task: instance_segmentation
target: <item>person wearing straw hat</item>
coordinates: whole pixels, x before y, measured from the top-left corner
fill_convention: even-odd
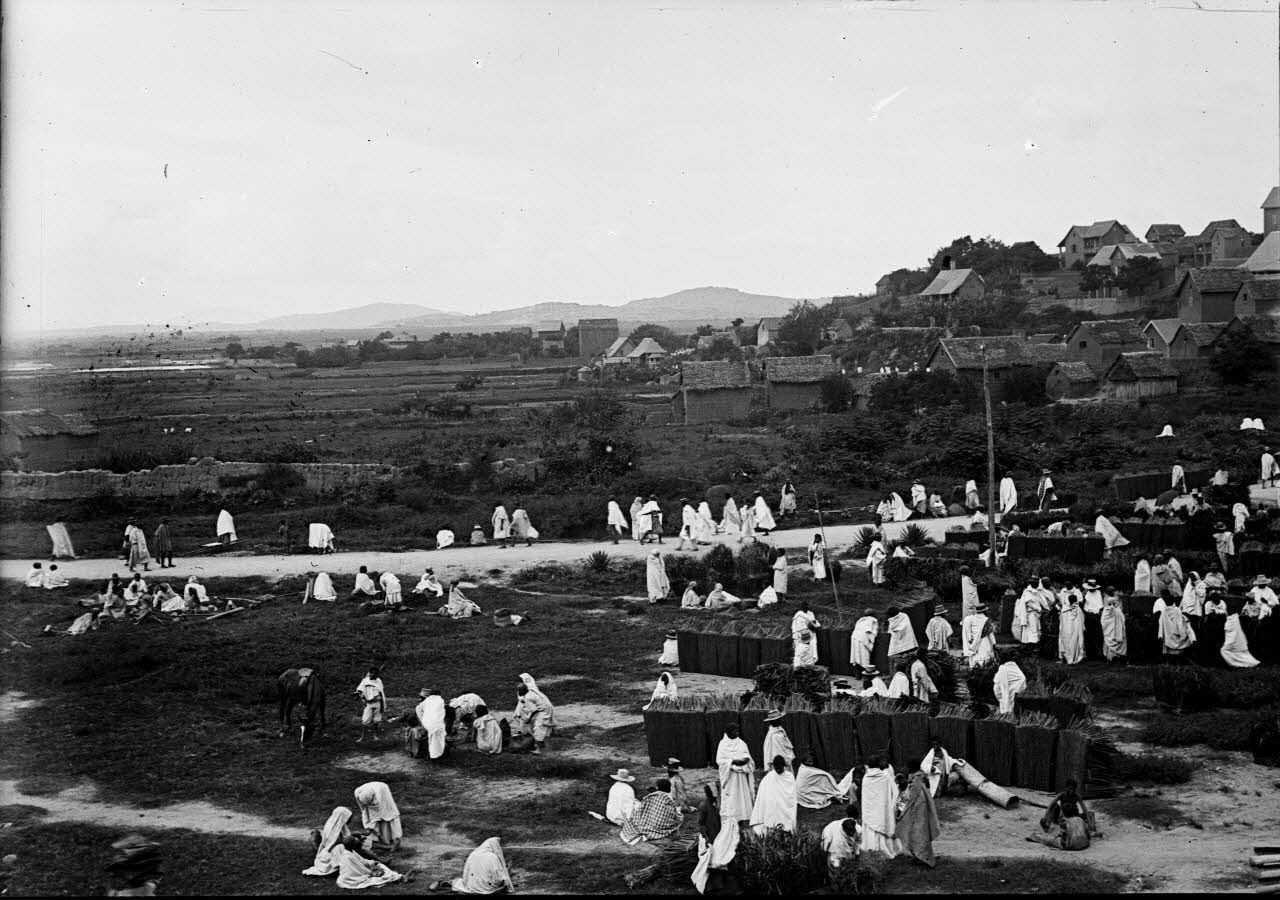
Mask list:
[[[1247,593],[1249,597],[1265,603],[1271,607],[1276,607],[1279,601],[1276,592],[1272,589],[1270,579],[1265,575],[1259,574],[1255,578],[1250,589]]]
[[[929,650],[944,651],[949,651],[951,646],[951,640],[954,634],[954,629],[945,617],[947,610],[940,602],[935,608],[933,616],[927,624],[925,631]]]
[[[638,803],[633,785],[637,778],[625,768],[619,768],[616,773],[609,776],[613,781],[608,793],[605,817],[612,824],[622,826],[629,820]]]
[[[1039,510],[1044,513],[1050,509],[1057,499],[1052,478],[1052,470],[1048,468],[1043,468],[1041,476],[1037,486],[1037,495],[1039,502]]]
[[[979,603],[973,608],[973,612],[963,618],[961,625],[962,651],[969,665],[974,668],[994,660],[994,640],[992,623],[987,616],[985,604]]]
[[[805,630],[793,635],[793,666],[816,666],[819,661],[813,634],[810,630]]]
[[[889,689],[878,669],[873,665],[865,670],[863,675],[864,688],[859,695],[863,697],[889,697]]]
[[[670,667],[679,667],[678,640],[678,633],[673,629],[666,633],[662,652],[658,661],[659,665]]]
[[[669,757],[666,766],[666,778],[671,786],[669,792],[678,809],[684,814],[696,812],[697,808],[691,804],[686,783],[683,777],[683,766],[680,760],[674,757]]]
[[[778,756],[784,757],[789,767],[795,757],[795,752],[791,741],[781,724],[785,714],[774,708],[765,717],[764,722],[768,726],[764,740],[762,758],[768,760],[772,760]]]
[[[1084,615],[1084,637],[1085,657],[1093,659],[1102,656],[1103,637],[1100,617],[1103,607],[1103,597],[1100,584],[1092,577],[1085,580],[1081,587],[1082,595],[1082,607]]]
[[[1224,573],[1231,573],[1233,566],[1233,559],[1235,555],[1234,532],[1222,522],[1217,522],[1214,527],[1215,548]]]

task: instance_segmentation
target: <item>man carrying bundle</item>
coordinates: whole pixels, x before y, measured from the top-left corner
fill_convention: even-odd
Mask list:
[[[780,723],[784,717],[783,713],[775,709],[770,711],[765,717],[764,722],[768,726],[763,745],[763,758],[770,760],[781,756],[789,767],[795,758],[795,752],[791,741]]]

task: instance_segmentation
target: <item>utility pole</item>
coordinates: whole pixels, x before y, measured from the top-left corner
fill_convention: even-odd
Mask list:
[[[998,564],[996,554],[996,540],[997,512],[995,504],[995,463],[992,410],[988,374],[988,361],[986,347],[983,343],[979,348],[982,359],[982,378],[986,420],[988,474],[987,506],[989,525],[989,543],[991,555],[991,565],[995,568]]]
[[[815,510],[818,516],[819,521],[820,533],[822,536],[822,551],[824,555],[824,570],[827,576],[830,581],[833,595],[833,600],[837,609],[841,607],[835,578],[829,568],[831,559],[826,556],[827,544],[821,509],[820,501],[815,488]]]

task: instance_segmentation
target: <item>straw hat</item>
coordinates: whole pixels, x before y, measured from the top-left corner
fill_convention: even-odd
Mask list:
[[[877,668],[874,665],[864,670],[864,677],[878,677],[880,674]]]
[[[674,757],[670,757],[667,761],[667,768],[674,768],[681,769],[683,768],[680,760]]]
[[[1260,586],[1265,587],[1270,585],[1270,580],[1266,575],[1260,574],[1256,576],[1256,577],[1253,583],[1256,586]]]
[[[1082,588],[1089,590],[1095,590],[1099,589],[1099,584],[1094,578],[1090,578],[1083,581]]]
[[[836,679],[834,682],[833,687],[837,688],[841,688],[848,689],[851,687],[850,683],[845,679]]]
[[[620,768],[617,773],[610,776],[613,779],[620,782],[633,782],[636,780],[635,776],[631,775],[626,768]]]
[[[432,695],[431,690],[427,688],[420,689],[419,695],[420,697],[427,698]]]
[[[1043,468],[1042,471],[1042,475],[1047,475],[1051,474],[1051,469],[1047,468]]]
[[[666,637],[670,639],[674,639],[678,638],[678,633],[674,630],[670,630],[666,633]]]
[[[947,611],[945,606],[941,604],[935,606],[934,615],[945,615]]]
[[[979,603],[974,607],[973,611],[975,614],[979,613],[983,613],[987,612],[985,604]]]
[[[1223,522],[1217,522],[1214,526],[1215,529],[1220,531],[1225,530],[1226,526]]]
[[[775,709],[770,711],[764,718],[765,723],[783,720],[784,716],[782,712]]]

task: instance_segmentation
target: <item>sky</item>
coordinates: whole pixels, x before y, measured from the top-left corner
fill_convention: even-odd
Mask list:
[[[710,284],[797,298],[868,292],[884,271],[917,266],[959,234],[1037,241],[1050,254],[1070,225],[1117,217],[1140,235],[1151,222],[1179,222],[1191,233],[1222,217],[1260,231],[1260,203],[1280,177],[1277,0],[795,2],[501,2],[213,0],[13,0],[4,5],[1,293],[4,329],[26,332],[114,323],[244,322],[301,310],[327,311],[374,302],[414,303],[449,311],[480,312],[551,300],[614,304]]]

